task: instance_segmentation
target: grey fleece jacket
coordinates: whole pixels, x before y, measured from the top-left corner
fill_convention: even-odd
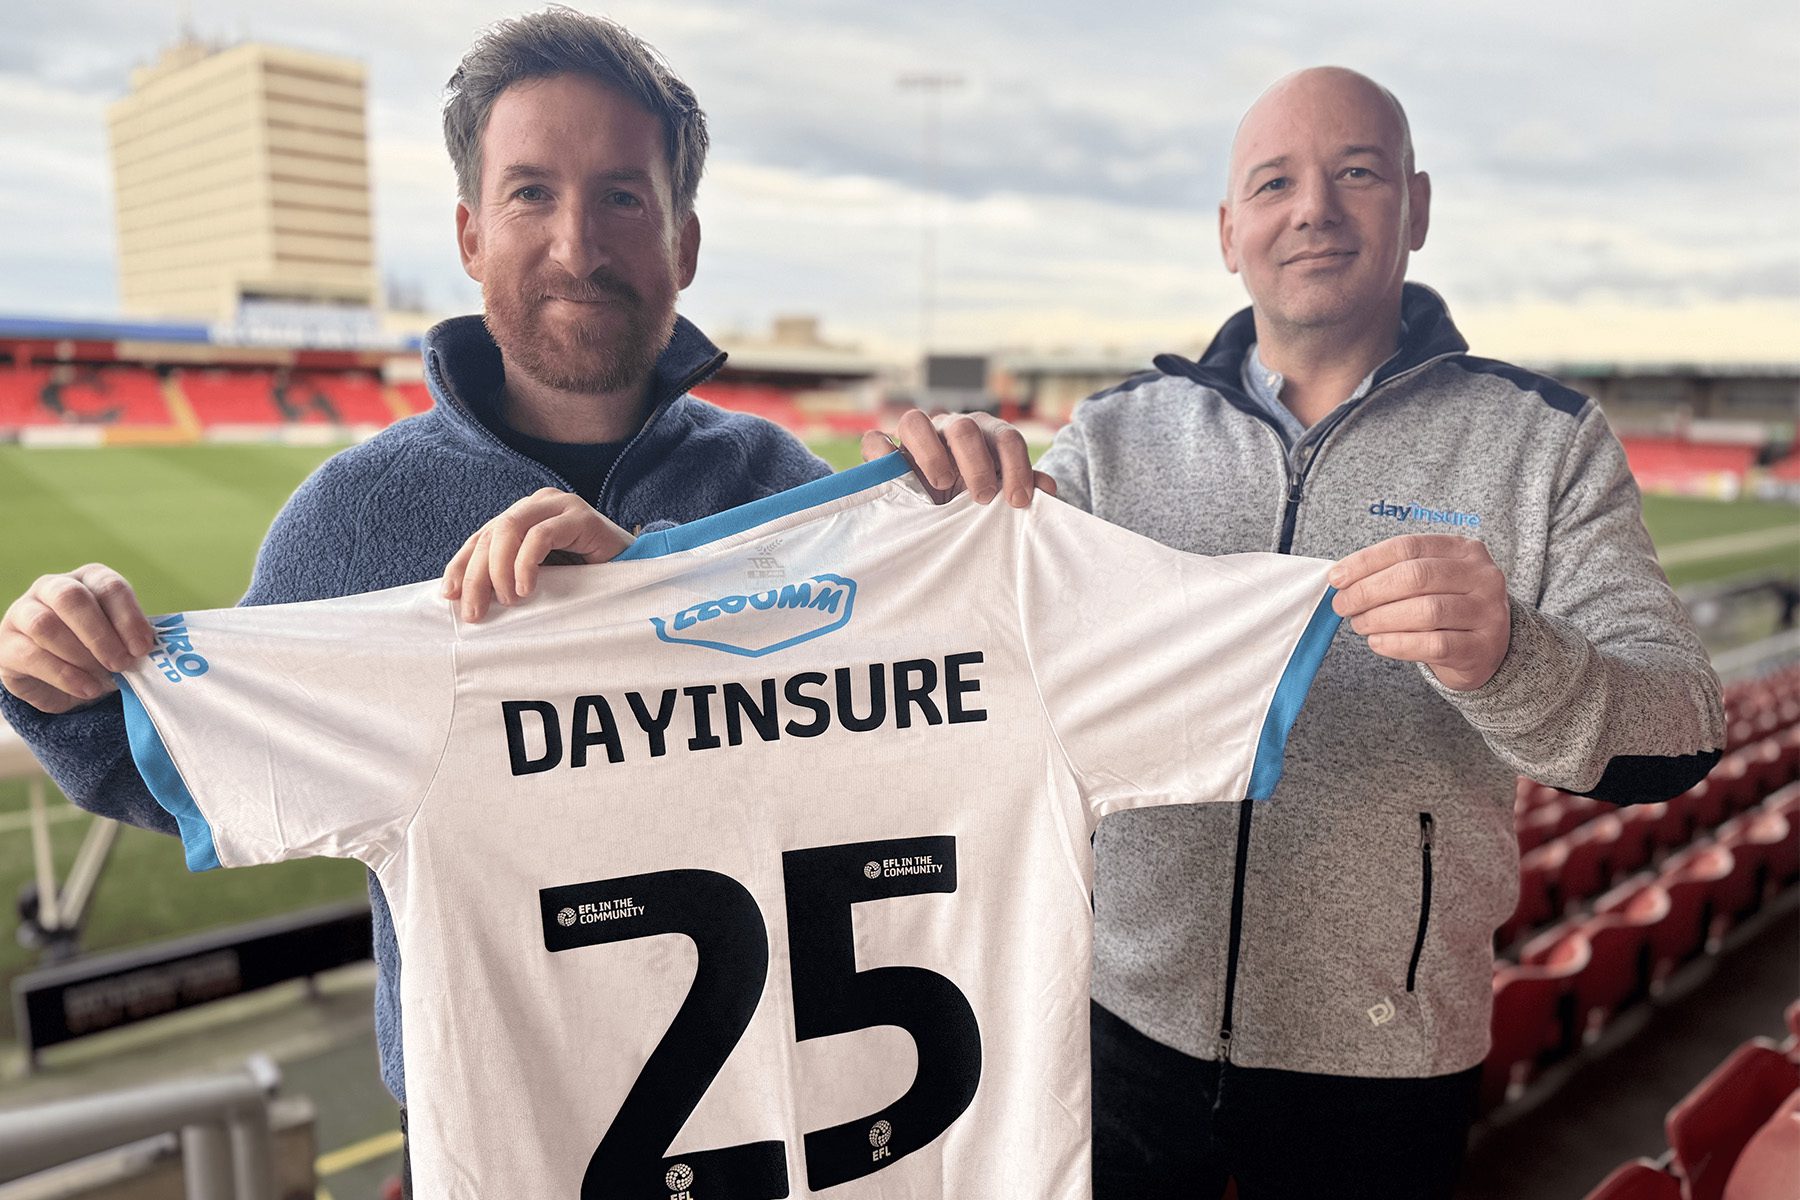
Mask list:
[[[1271,421],[1242,390],[1240,367],[1256,333],[1249,309],[1229,320],[1199,363],[1162,355],[1152,371],[1084,401],[1038,465],[1056,479],[1061,499],[1176,548],[1207,555],[1270,550],[1334,559],[1398,534],[1450,532],[1482,539],[1508,580],[1512,644],[1494,679],[1473,692],[1447,690],[1423,666],[1380,658],[1347,628],[1334,642],[1290,738],[1285,773],[1270,802],[1152,808],[1111,816],[1097,832],[1094,999],[1151,1037],[1191,1055],[1257,1067],[1365,1077],[1426,1077],[1467,1069],[1487,1054],[1494,930],[1516,905],[1518,856],[1511,814],[1514,773],[1618,803],[1661,801],[1701,779],[1717,759],[1724,728],[1718,681],[1654,554],[1622,450],[1595,403],[1545,377],[1471,355],[1436,293],[1408,283],[1403,302],[1405,342],[1366,391],[1308,430],[1289,455]]]

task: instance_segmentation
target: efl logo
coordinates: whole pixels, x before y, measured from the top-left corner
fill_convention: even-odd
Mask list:
[[[1476,513],[1467,513],[1444,509],[1434,509],[1418,504],[1395,504],[1379,499],[1368,506],[1368,513],[1374,516],[1395,519],[1402,522],[1411,521],[1475,528],[1480,528],[1482,518]]]
[[[658,637],[665,642],[693,645],[748,657],[760,657],[840,629],[850,621],[856,590],[855,580],[831,574],[817,574],[809,580],[751,594],[730,595],[685,607],[669,618],[650,617]]]
[[[204,675],[209,668],[208,661],[194,650],[192,642],[185,625],[185,615],[178,613],[155,618],[152,623],[157,640],[149,656],[152,664],[170,681],[179,683],[185,679]]]

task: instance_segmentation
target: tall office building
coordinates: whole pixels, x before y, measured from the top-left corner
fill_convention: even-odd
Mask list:
[[[152,65],[132,71],[130,94],[108,107],[115,199],[122,309],[130,315],[234,322],[257,310],[370,316],[379,296],[370,215],[370,185],[365,128],[365,68],[360,62],[252,42],[216,49],[187,36]]]

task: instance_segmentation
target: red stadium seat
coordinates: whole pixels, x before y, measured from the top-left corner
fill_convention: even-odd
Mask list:
[[[1715,949],[1725,933],[1758,907],[1760,900],[1758,889],[1760,878],[1757,868],[1761,847],[1753,848],[1751,853],[1739,854],[1727,843],[1719,841],[1713,844],[1719,850],[1731,856],[1731,865],[1725,875],[1713,883],[1709,904],[1712,917],[1709,927],[1709,949]]]
[[[1562,901],[1557,886],[1558,875],[1567,856],[1567,846],[1560,842],[1553,842],[1520,856],[1519,898],[1514,911],[1496,933],[1496,944],[1503,948],[1510,945],[1524,932],[1552,920],[1562,911]]]
[[[1743,764],[1746,776],[1743,792],[1735,798],[1734,812],[1740,812],[1752,807],[1788,781],[1784,776],[1781,746],[1772,732],[1740,751],[1736,756]]]
[[[390,391],[397,396],[405,409],[412,414],[422,413],[433,407],[433,402],[427,386],[423,381],[401,381],[389,385]]]
[[[1706,949],[1711,925],[1713,888],[1733,872],[1735,864],[1729,849],[1709,843],[1678,855],[1665,864],[1659,881],[1671,900],[1671,914],[1652,933],[1650,937],[1654,976],[1660,980],[1676,967],[1699,955]]]
[[[1557,836],[1562,816],[1562,806],[1553,800],[1539,803],[1524,813],[1515,815],[1515,828],[1521,854],[1527,853],[1544,845]]]
[[[1613,877],[1615,852],[1623,831],[1622,821],[1615,813],[1609,812],[1596,817],[1567,834],[1562,840],[1567,844],[1568,852],[1559,874],[1559,890],[1565,903],[1579,903],[1594,897],[1606,889]]]
[[[1641,1158],[1618,1166],[1593,1190],[1586,1195],[1585,1200],[1683,1200],[1680,1181],[1660,1168],[1652,1161]]]
[[[157,373],[142,367],[59,364],[50,366],[0,368],[0,428],[73,424],[166,427],[173,423]]]
[[[1770,891],[1778,889],[1786,883],[1789,861],[1800,861],[1800,841],[1786,818],[1778,812],[1758,807],[1733,818],[1720,829],[1718,841],[1730,848],[1753,878],[1745,912],[1759,908]]]
[[[1620,835],[1613,852],[1613,869],[1616,877],[1627,876],[1640,870],[1651,862],[1657,845],[1657,824],[1665,818],[1667,810],[1665,805],[1634,805],[1619,809],[1617,815],[1620,825]]]
[[[1715,828],[1729,813],[1727,802],[1735,798],[1738,792],[1746,787],[1742,762],[1726,756],[1706,778],[1669,802],[1684,806],[1689,816],[1691,829],[1703,832]]]
[[[1574,980],[1575,1022],[1590,1038],[1599,1033],[1616,1014],[1647,994],[1651,980],[1650,931],[1667,918],[1670,908],[1667,893],[1654,885],[1643,885],[1615,911],[1590,917],[1582,926],[1593,955],[1589,968]]]
[[[1492,985],[1494,994],[1491,1049],[1485,1061],[1480,1104],[1484,1111],[1503,1103],[1514,1086],[1527,1080],[1545,1052],[1567,1043],[1566,1002],[1572,980],[1587,968],[1592,952],[1583,933],[1574,930],[1546,952],[1542,964],[1504,966],[1495,971]]]
[[[1726,1184],[1722,1200],[1782,1200],[1800,1195],[1800,1090],[1796,1090],[1752,1136],[1739,1155]]]
[[[1621,819],[1629,823],[1641,823],[1647,827],[1653,850],[1672,850],[1687,845],[1691,838],[1691,824],[1685,808],[1672,802],[1628,806],[1620,810]]]
[[[1742,1045],[1670,1111],[1664,1124],[1676,1173],[1686,1180],[1688,1200],[1719,1200],[1738,1155],[1756,1131],[1800,1085],[1800,1068],[1766,1039],[1755,1039]]]

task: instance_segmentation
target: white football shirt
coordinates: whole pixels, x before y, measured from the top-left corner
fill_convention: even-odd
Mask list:
[[[1336,626],[1323,561],[1278,555],[1188,556],[1041,496],[1029,509],[929,501],[897,454],[697,523],[644,537],[614,563],[543,571],[539,594],[476,625],[461,624],[435,581],[342,599],[160,617],[158,649],[126,677],[133,754],[157,798],[179,818],[190,867],[231,866],[313,855],[354,857],[376,872],[390,904],[399,945],[413,1173],[421,1197],[662,1200],[1077,1198],[1089,1196],[1090,835],[1105,813],[1144,805],[1268,798],[1280,775],[1285,739]]]

